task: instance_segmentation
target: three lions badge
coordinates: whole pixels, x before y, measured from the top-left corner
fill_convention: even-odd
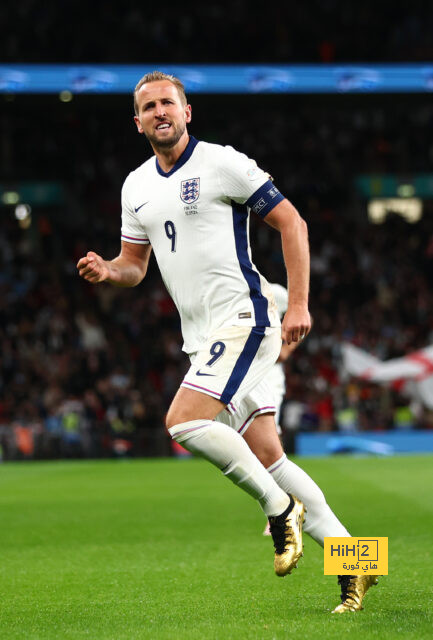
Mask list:
[[[181,181],[181,188],[180,197],[183,202],[189,205],[197,201],[199,197],[200,193],[200,178],[195,178]]]

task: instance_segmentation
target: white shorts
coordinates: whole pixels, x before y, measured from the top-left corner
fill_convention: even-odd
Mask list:
[[[220,412],[214,419],[231,427],[241,435],[243,435],[256,417],[263,414],[276,414],[276,409],[273,392],[266,379],[259,382],[254,389],[244,396],[235,414],[231,413],[226,409]]]
[[[243,434],[254,418],[261,413],[275,413],[275,405],[272,390],[264,380],[279,356],[281,348],[281,327],[251,327],[233,326],[220,328],[196,354],[191,355],[192,364],[181,385],[206,394],[221,400],[227,407],[223,413],[225,417],[223,421]]]

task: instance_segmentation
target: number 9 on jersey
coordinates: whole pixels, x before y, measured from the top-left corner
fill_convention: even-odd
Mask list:
[[[171,252],[175,252],[176,250],[176,243],[177,237],[176,230],[175,226],[173,222],[169,220],[167,220],[164,224],[165,231],[167,236],[170,241],[171,239]]]

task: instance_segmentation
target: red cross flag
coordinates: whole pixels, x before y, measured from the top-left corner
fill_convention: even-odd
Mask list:
[[[408,385],[405,390],[416,396],[426,407],[433,409],[433,345],[402,357],[386,361],[382,361],[349,343],[344,343],[342,347],[343,367],[350,375],[374,382],[383,383],[391,383],[412,381],[412,384]]]

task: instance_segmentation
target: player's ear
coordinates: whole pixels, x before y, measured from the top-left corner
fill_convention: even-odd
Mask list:
[[[185,107],[186,123],[187,123],[191,122],[192,116],[192,110],[191,105],[187,104]]]
[[[139,133],[141,134],[145,133],[144,132],[141,125],[139,118],[136,116],[134,116],[134,121],[137,127]]]

